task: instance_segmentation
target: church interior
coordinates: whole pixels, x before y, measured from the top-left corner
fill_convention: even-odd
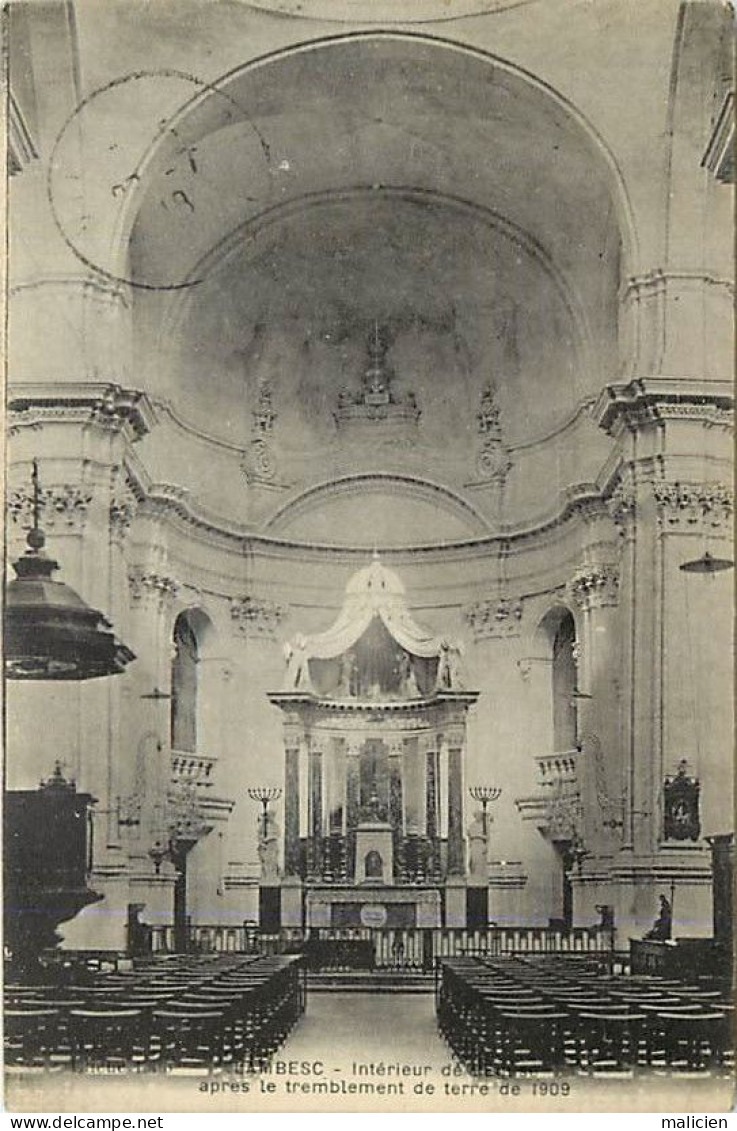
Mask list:
[[[734,813],[732,780],[733,12],[719,0],[625,3],[620,0],[416,0],[413,6],[333,0],[176,1],[21,0],[6,11],[10,66],[8,99],[9,225],[5,649],[5,880],[6,1064],[165,1064],[261,1062],[282,1045],[305,1011],[303,970],[336,990],[386,983],[436,995],[438,1031],[472,1074],[571,1064],[565,1016],[593,1041],[582,1071],[603,1058],[727,1070]]]

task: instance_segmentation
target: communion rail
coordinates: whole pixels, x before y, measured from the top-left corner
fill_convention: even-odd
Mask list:
[[[493,927],[477,930],[446,928],[315,928],[311,929],[287,928],[273,934],[262,933],[251,924],[229,926],[211,925],[191,925],[188,937],[190,951],[202,953],[239,953],[284,954],[305,952],[313,958],[313,967],[338,969],[369,968],[431,970],[439,960],[467,955],[487,955],[493,957],[530,954],[600,955],[603,960],[614,956],[614,931],[600,925],[567,929],[536,927]],[[175,947],[173,927],[152,927],[152,946],[154,953],[174,953]]]

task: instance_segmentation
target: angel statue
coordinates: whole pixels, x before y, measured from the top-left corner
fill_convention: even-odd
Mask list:
[[[289,643],[284,644],[284,653],[286,668],[286,683],[288,688],[293,689],[306,688],[309,684],[309,674],[306,651],[306,638],[300,633],[295,639],[294,647]]]
[[[437,687],[441,690],[461,690],[463,686],[461,670],[461,650],[460,646],[447,640],[442,640],[440,647],[437,675]]]

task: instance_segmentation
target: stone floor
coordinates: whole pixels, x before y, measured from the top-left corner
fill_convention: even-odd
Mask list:
[[[354,1062],[401,1062],[438,1068],[449,1063],[450,1053],[439,1034],[435,1020],[433,993],[418,994],[320,993],[308,995],[308,1007],[304,1018],[295,1029],[279,1054],[284,1059],[307,1057],[321,1059],[338,1067]]]

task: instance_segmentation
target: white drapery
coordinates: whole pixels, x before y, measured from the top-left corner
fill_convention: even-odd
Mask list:
[[[298,638],[296,648],[307,659],[330,659],[344,654],[361,638],[375,616],[379,616],[394,640],[411,655],[427,659],[438,657],[447,641],[430,633],[415,622],[407,608],[403,587],[395,574],[384,567],[375,556],[370,566],[356,574],[348,585],[344,606],[332,627],[320,634]]]
[[[344,654],[361,638],[375,616],[379,616],[390,634],[400,646],[412,655],[424,658],[436,658],[441,652],[442,639],[429,633],[417,624],[406,609],[395,607],[374,607],[368,605],[361,608],[343,609],[334,625],[323,633],[304,638],[305,656],[309,659],[330,659]]]

